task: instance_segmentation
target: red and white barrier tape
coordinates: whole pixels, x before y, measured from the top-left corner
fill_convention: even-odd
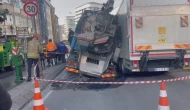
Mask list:
[[[44,82],[51,82],[54,83],[52,82],[59,83],[64,83],[79,84],[105,84],[120,85],[127,85],[142,84],[150,84],[161,83],[162,81],[165,82],[172,82],[185,80],[189,80],[190,78],[190,76],[187,76],[183,77],[171,79],[163,80],[147,81],[139,81],[125,82],[84,82],[70,81],[62,81],[54,80],[40,79],[36,79],[36,80]]]

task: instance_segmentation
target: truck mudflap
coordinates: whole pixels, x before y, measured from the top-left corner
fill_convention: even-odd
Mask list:
[[[150,51],[143,51],[142,53],[139,61],[133,61],[133,67],[138,68],[136,69],[140,69],[141,72],[150,71],[150,72],[159,71],[168,71],[176,69],[190,69],[189,66],[190,68],[189,58],[185,58],[186,50],[183,50],[179,49],[181,50],[176,50],[176,52],[175,56],[149,56]]]

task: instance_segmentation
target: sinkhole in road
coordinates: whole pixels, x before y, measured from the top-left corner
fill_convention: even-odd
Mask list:
[[[75,74],[70,73],[66,72],[68,73],[64,73],[67,75],[64,75],[65,77],[57,79],[57,80],[62,81],[68,81],[85,82],[111,82],[109,81],[114,82],[122,82],[127,81],[128,78],[134,78],[138,77],[136,78],[149,77],[154,77],[162,75],[164,75],[164,73],[163,72],[153,73],[149,72],[145,73],[136,73],[125,75],[119,76],[115,78],[111,79],[105,79],[107,80],[103,79],[105,80],[98,78],[90,77],[83,75],[80,76]],[[63,83],[57,83],[55,82],[51,84],[51,89],[54,90],[64,90],[71,89],[76,91],[77,90],[84,90],[82,91],[92,90],[99,91],[107,89],[117,88],[123,85],[119,85],[103,84],[79,84]]]

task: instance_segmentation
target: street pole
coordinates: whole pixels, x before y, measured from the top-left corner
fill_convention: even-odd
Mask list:
[[[36,21],[35,16],[31,17],[33,18],[34,26],[35,34],[37,34],[37,32]]]

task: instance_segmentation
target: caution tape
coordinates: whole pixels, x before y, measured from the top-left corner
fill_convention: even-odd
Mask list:
[[[48,54],[68,54],[68,53],[56,52],[43,52],[41,53]]]
[[[36,80],[44,82],[59,83],[65,83],[69,84],[67,83],[76,84],[96,84],[100,85],[104,84],[119,85],[128,85],[143,84],[154,84],[164,82],[173,82],[185,80],[189,80],[190,78],[190,76],[186,76],[184,77],[176,78],[172,79],[162,80],[146,81],[139,81],[125,82],[85,82],[71,81],[64,81],[54,80],[40,79],[36,79]]]

